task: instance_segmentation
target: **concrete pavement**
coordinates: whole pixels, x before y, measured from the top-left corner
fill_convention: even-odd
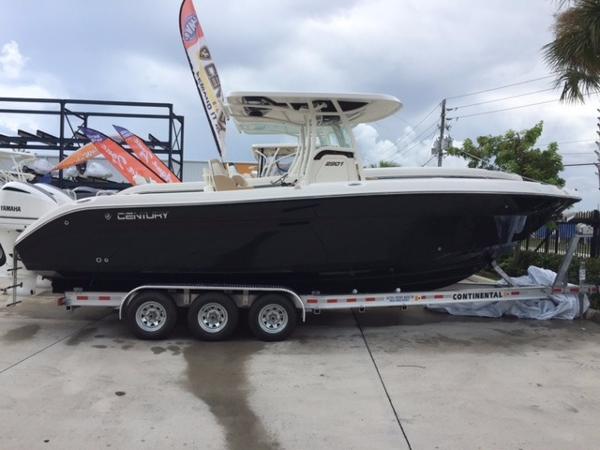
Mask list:
[[[508,319],[501,320],[451,317],[423,310],[408,310],[381,316],[364,316],[362,322],[367,339],[413,448],[494,449],[587,449],[600,447],[600,431],[596,420],[600,415],[600,325],[587,321],[550,321],[546,322]]]
[[[244,326],[231,342],[207,343],[193,340],[182,324],[168,341],[151,342],[134,339],[113,312],[105,309],[66,312],[51,299],[35,298],[13,307],[0,309],[0,449],[73,448],[333,449],[472,448],[590,448],[598,446],[597,418],[600,414],[600,325],[586,321],[567,322],[542,322],[456,318],[419,309],[376,311],[354,315],[350,312],[330,312],[310,317],[286,343],[264,343],[254,340]]]

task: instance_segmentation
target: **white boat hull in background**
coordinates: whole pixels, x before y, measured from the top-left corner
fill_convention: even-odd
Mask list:
[[[16,239],[24,229],[36,220],[63,204],[73,202],[69,196],[59,189],[49,185],[41,184],[31,184],[15,181],[11,181],[0,187],[0,245],[2,250],[0,272],[0,278],[2,282],[0,289],[13,284],[13,252]],[[46,286],[48,282],[43,282],[36,274],[25,269],[22,265],[18,265],[17,276],[17,295],[33,295],[42,287]]]

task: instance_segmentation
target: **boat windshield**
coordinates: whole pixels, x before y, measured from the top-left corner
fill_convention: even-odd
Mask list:
[[[266,156],[262,171],[260,175],[261,177],[278,176],[283,175],[287,173],[295,157],[295,152],[294,154],[281,156],[273,155]]]
[[[346,128],[336,124],[331,125],[319,125],[316,127],[317,147],[330,146],[334,146],[346,148],[352,148],[352,140],[349,132]]]
[[[252,149],[254,156],[258,163],[258,177],[280,176],[286,174],[294,160],[298,149],[298,145],[289,144],[274,144],[254,145]]]

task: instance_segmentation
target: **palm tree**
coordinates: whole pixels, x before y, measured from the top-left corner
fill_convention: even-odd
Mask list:
[[[557,16],[554,26],[555,40],[544,46],[544,54],[546,61],[557,74],[556,85],[562,87],[561,100],[569,102],[584,101],[584,95],[600,90],[600,0],[562,0],[559,5],[562,10]]]

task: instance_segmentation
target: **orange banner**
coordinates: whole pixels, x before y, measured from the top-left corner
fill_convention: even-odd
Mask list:
[[[81,130],[95,146],[100,153],[120,172],[127,181],[133,185],[140,184],[144,179],[146,182],[165,183],[162,179],[139,161],[131,155],[112,139],[105,135],[95,130],[87,128],[82,128]]]
[[[140,161],[154,172],[164,181],[168,183],[180,183],[180,181],[169,169],[152,151],[141,138],[122,127],[113,125],[114,128],[128,145]]]
[[[81,164],[99,155],[99,152],[96,148],[93,143],[88,143],[72,154],[63,160],[58,163],[52,170],[63,170],[73,166]]]

